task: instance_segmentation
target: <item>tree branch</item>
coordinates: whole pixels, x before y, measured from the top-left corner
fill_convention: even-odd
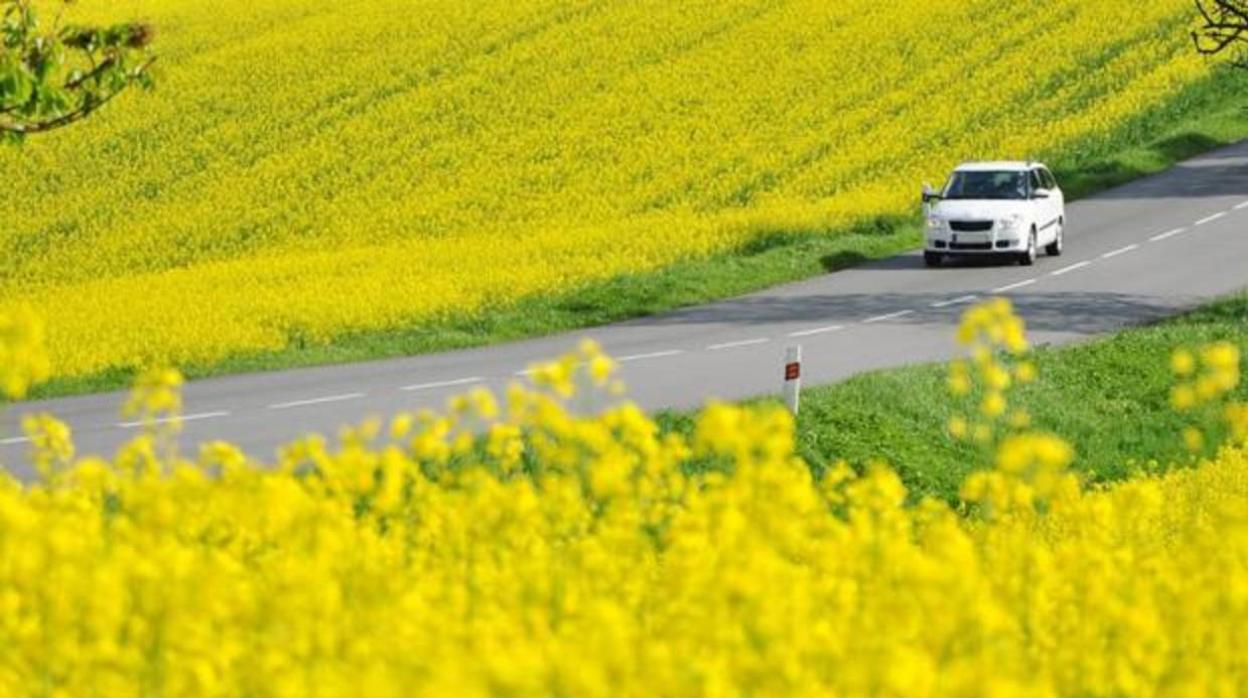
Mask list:
[[[72,90],[77,89],[90,80],[94,79],[104,73],[116,63],[115,57],[109,56],[103,61],[95,65],[91,70],[75,79],[67,81],[64,85],[65,89]]]
[[[20,136],[57,129],[81,120],[102,107],[131,85],[151,86],[149,47],[155,35],[152,25],[142,22],[107,25],[61,25],[73,0],[46,0],[59,6],[49,31],[42,27],[35,9],[38,0],[0,0],[0,15],[3,21],[3,37],[0,49],[0,134],[4,140],[20,140]]]
[[[4,132],[21,135],[26,135],[49,131],[70,125],[86,117],[96,110],[103,106],[126,89],[124,87],[90,104],[81,106],[76,110],[46,121],[21,124],[11,124],[0,122],[0,132]]]
[[[1243,0],[1193,0],[1203,22],[1202,26],[1191,33],[1197,53],[1207,56],[1219,55],[1230,50],[1238,43],[1248,44],[1248,3]],[[1230,64],[1248,68],[1248,58],[1240,56],[1233,59]]]
[[[84,101],[77,109],[52,119],[21,124],[0,122],[0,133],[8,133],[22,136],[50,131],[70,125],[85,118],[111,101],[128,88],[133,82],[127,82],[118,89],[98,99]],[[154,56],[130,74],[133,79],[146,72],[155,61]]]

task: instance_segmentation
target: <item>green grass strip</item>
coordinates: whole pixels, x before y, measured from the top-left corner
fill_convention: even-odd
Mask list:
[[[1170,370],[1170,356],[1176,347],[1196,347],[1219,340],[1234,341],[1248,357],[1248,294],[1242,294],[1150,326],[1130,329],[1102,340],[1036,352],[1039,381],[1011,392],[1010,407],[1026,409],[1033,417],[1033,427],[1059,435],[1076,446],[1076,466],[1093,483],[1119,480],[1139,469],[1162,468],[1191,461],[1180,434],[1189,421],[1169,407],[1169,391],[1175,380]],[[964,407],[947,392],[945,364],[932,364],[863,374],[842,383],[805,390],[798,425],[800,453],[818,470],[843,458],[858,468],[877,459],[897,468],[914,496],[930,495],[952,501],[967,473],[986,464],[980,450],[946,435],[947,420]],[[692,429],[693,414],[669,413],[659,415],[663,428],[686,432]],[[1240,385],[1238,399],[1248,399],[1248,385]]]

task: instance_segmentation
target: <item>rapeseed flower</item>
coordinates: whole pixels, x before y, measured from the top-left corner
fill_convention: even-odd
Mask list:
[[[20,308],[8,313],[0,312],[0,397],[19,399],[24,397],[31,386],[44,380],[50,375],[50,365],[45,342],[44,322],[28,308]]]

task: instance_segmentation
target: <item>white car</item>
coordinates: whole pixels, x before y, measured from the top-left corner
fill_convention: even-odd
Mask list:
[[[926,230],[924,259],[927,266],[938,266],[947,256],[1006,255],[1027,266],[1034,263],[1042,246],[1050,257],[1062,254],[1066,218],[1064,195],[1051,172],[1045,165],[1033,162],[979,162],[963,164],[956,169],[940,193],[925,184],[923,194]]]

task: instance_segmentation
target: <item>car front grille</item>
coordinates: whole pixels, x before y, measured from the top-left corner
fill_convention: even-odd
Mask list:
[[[950,221],[950,230],[958,232],[987,232],[992,230],[994,224],[993,221]]]
[[[983,243],[956,243],[956,242],[949,245],[949,249],[960,251],[986,251],[992,249],[992,244],[987,242]]]

